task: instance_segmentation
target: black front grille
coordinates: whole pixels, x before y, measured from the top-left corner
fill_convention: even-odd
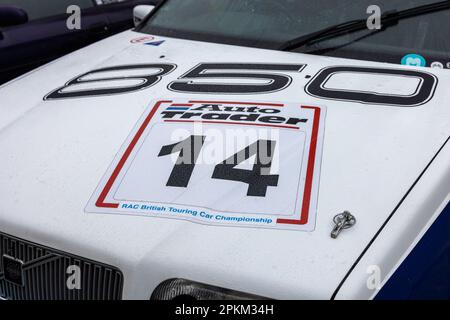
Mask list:
[[[0,298],[11,300],[116,300],[122,298],[123,276],[119,269],[101,263],[56,250],[0,233]],[[67,284],[68,280],[71,288]]]

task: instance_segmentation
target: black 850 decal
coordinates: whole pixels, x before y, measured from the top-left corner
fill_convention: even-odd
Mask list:
[[[328,67],[323,69],[309,82],[305,88],[307,94],[320,98],[353,102],[357,102],[369,104],[378,104],[408,107],[417,106],[425,103],[431,99],[434,93],[438,80],[434,75],[424,72],[414,70],[356,67],[339,66],[337,67]],[[382,94],[374,92],[355,91],[325,88],[324,86],[330,77],[340,73],[359,73],[379,75],[384,75],[399,76],[408,78],[416,78],[420,79],[419,84],[413,95]]]
[[[43,100],[48,100],[68,98],[74,98],[92,96],[97,96],[115,94],[119,94],[141,90],[154,85],[160,81],[161,77],[169,73],[175,69],[177,65],[171,64],[142,64],[140,65],[129,65],[110,67],[93,70],[83,74],[68,82],[63,86],[53,91],[46,96]],[[135,71],[141,71],[148,69],[158,72],[141,73],[134,75],[128,75],[124,72]],[[84,84],[90,84],[94,85],[92,88],[76,90],[76,86]],[[95,78],[94,76],[104,73],[114,73],[117,75],[111,76],[107,76]],[[118,82],[116,81],[130,82],[121,86],[110,86],[113,84]],[[103,87],[95,89],[95,84]],[[87,77],[94,77],[94,79],[82,79]],[[139,79],[139,84],[134,82]],[[70,89],[74,89],[71,91],[66,89]],[[121,71],[124,74],[120,75]]]
[[[267,93],[281,90],[289,86],[293,79],[288,74],[279,73],[280,71],[289,72],[301,72],[305,66],[304,64],[277,64],[223,63],[204,63],[197,66],[182,76],[176,81],[169,84],[168,89],[179,92],[200,93],[231,94],[244,94]],[[242,83],[227,83],[226,79],[241,79]],[[253,83],[249,82],[245,83],[245,80],[264,80],[264,83]],[[201,83],[201,80],[211,80],[207,83]]]
[[[346,66],[336,66],[322,69],[312,78],[305,88],[306,94],[319,98],[369,104],[377,104],[406,107],[418,106],[431,100],[439,80],[430,73],[415,70]],[[307,64],[275,64],[253,63],[201,63],[168,85],[168,89],[176,92],[212,94],[261,94],[279,91],[288,87],[292,82],[292,78],[287,72],[297,73],[302,72]],[[68,82],[63,86],[49,93],[43,100],[51,100],[69,98],[79,98],[93,96],[102,96],[132,92],[148,88],[159,82],[162,78],[177,68],[176,64],[146,64],[117,66],[98,69],[85,73]],[[417,88],[413,94],[407,95],[402,95],[394,93],[386,94],[370,91],[363,91],[324,87],[334,74],[352,73],[355,78],[360,74],[383,75],[419,79]]]

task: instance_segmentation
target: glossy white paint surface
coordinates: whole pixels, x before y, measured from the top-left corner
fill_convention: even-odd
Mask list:
[[[313,76],[326,66],[374,66],[397,69],[406,68],[398,65],[383,64],[164,38],[165,42],[159,46],[132,44],[130,40],[144,35],[128,31],[68,55],[0,88],[0,231],[35,242],[116,266],[125,274],[123,298],[148,299],[156,286],[166,279],[178,277],[269,297],[293,299],[306,298],[329,299],[360,254],[439,149],[450,135],[450,73],[444,70],[416,69],[435,74],[439,81],[434,97],[424,105],[413,107],[397,107],[318,99],[305,93],[306,75]],[[286,90],[260,95],[190,95],[198,99],[280,101],[327,106],[327,111],[316,224],[315,230],[311,232],[208,226],[185,221],[135,216],[88,214],[84,212],[85,206],[114,157],[150,101],[170,97],[185,97],[189,95],[166,90],[167,85],[201,62],[303,63],[308,66],[300,73],[292,75],[293,82]],[[429,170],[432,177],[425,176],[413,191],[344,285],[337,298],[370,298],[372,292],[367,290],[365,267],[369,264],[380,264],[390,270],[396,265],[411,244],[449,194],[449,165],[447,148]],[[155,62],[175,63],[179,67],[152,87],[141,91],[119,95],[51,101],[43,101],[43,97],[76,76],[94,69],[111,66]],[[357,218],[357,225],[343,232],[336,241],[330,238],[333,215],[349,209]],[[371,79],[378,92],[389,92],[391,83],[407,94],[411,91],[401,86],[397,78],[387,80]]]

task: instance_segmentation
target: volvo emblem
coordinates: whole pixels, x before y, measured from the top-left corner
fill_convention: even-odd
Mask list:
[[[5,254],[5,255],[2,256],[3,272],[4,279],[10,283],[12,283],[16,285],[24,286],[24,282],[23,261],[20,260]]]

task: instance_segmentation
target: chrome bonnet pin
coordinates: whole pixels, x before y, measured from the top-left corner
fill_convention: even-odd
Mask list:
[[[333,221],[335,225],[331,233],[331,238],[335,239],[338,237],[342,230],[347,229],[351,227],[356,224],[356,219],[350,212],[346,211],[335,216],[334,215]]]

